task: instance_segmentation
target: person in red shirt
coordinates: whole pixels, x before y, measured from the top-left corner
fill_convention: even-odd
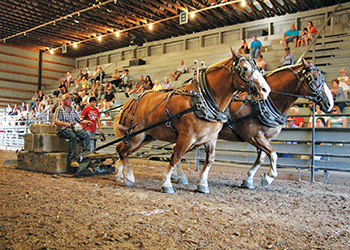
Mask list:
[[[296,106],[293,106],[291,109],[291,116],[290,118],[295,120],[294,123],[297,127],[302,128],[300,127],[304,127],[304,118],[302,117],[294,117],[294,115],[300,115],[299,110],[300,109]]]
[[[93,123],[90,125],[82,125],[83,130],[89,133],[90,137],[90,138],[95,136],[97,125],[99,128],[100,134],[102,134],[102,127],[100,119],[100,113],[98,109],[96,107],[97,102],[95,97],[90,97],[89,101],[89,105],[84,108],[81,113],[81,119],[90,121]],[[90,140],[90,149],[93,154],[96,144],[96,140]]]
[[[306,47],[307,45],[308,47],[308,42],[311,41],[313,41],[318,32],[316,28],[310,20],[308,23],[308,31],[307,35],[304,39]]]

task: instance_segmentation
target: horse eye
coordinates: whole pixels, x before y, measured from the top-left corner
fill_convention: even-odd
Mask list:
[[[249,69],[247,67],[243,67],[243,70],[246,71]]]
[[[313,76],[313,78],[316,82],[317,79],[317,76]]]

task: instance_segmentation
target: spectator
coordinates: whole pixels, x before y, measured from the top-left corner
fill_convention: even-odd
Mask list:
[[[41,90],[39,90],[38,93],[38,99],[41,103],[42,102],[44,95],[43,91]]]
[[[82,102],[81,109],[82,109],[88,104],[88,100],[89,96],[84,93],[86,92],[81,91],[83,92],[79,92],[80,98],[81,96]]]
[[[126,92],[126,96],[129,97],[129,95],[130,95],[135,92],[138,92],[140,87],[147,83],[143,76],[144,75],[140,75],[140,78],[133,89],[131,90],[130,91],[128,95]]]
[[[111,94],[111,89],[109,89],[111,88],[107,89],[107,93],[104,98],[105,103],[105,107],[106,109],[110,109],[111,107],[112,106],[113,106],[115,98],[114,94],[112,92]]]
[[[331,111],[331,115],[327,123],[327,127],[347,127],[347,118],[344,116],[338,116],[342,113],[337,105],[334,105]]]
[[[20,110],[17,104],[14,104],[14,108],[13,108],[11,113],[9,114],[12,116],[17,116],[19,114]]]
[[[293,53],[290,52],[290,48],[288,47],[284,49],[286,50],[285,51],[286,55],[283,56],[280,61],[283,65],[283,66],[294,65],[294,57]]]
[[[81,119],[84,120],[91,121],[91,124],[82,125],[83,131],[85,131],[90,134],[89,135],[90,138],[95,136],[96,130],[97,125],[98,127],[101,135],[103,133],[102,130],[102,125],[100,119],[100,113],[98,109],[96,107],[97,102],[95,97],[90,97],[89,100],[89,105],[84,108],[81,113]],[[96,140],[90,140],[90,152],[93,153],[96,146]]]
[[[138,91],[142,93],[146,90],[151,90],[153,87],[153,83],[150,76],[148,74],[146,77],[146,83],[141,86],[140,85],[140,90]]]
[[[308,33],[308,29],[306,28],[304,28],[303,32],[298,40],[298,44],[296,45],[299,47],[303,47],[304,45],[304,41],[306,37],[307,39]]]
[[[253,40],[251,44],[250,51],[250,55],[252,59],[254,58],[255,60],[258,56],[258,55],[262,53],[262,45],[260,41],[258,39],[257,41],[257,36],[253,36]]]
[[[159,80],[155,80],[154,83],[154,87],[153,85],[152,91],[157,91],[162,89],[162,87],[159,82]]]
[[[295,124],[295,121],[296,119],[292,117],[288,117],[287,119],[287,123],[283,126],[286,128],[295,128],[299,127]]]
[[[83,107],[82,106],[82,99],[77,92],[74,92],[73,96],[74,95],[73,99],[74,97],[73,101],[75,109],[77,106]]]
[[[90,77],[90,72],[87,67],[84,72],[83,76],[83,78],[84,76],[87,81]]]
[[[70,83],[73,82],[73,78],[70,72],[67,72],[66,83],[67,83],[66,86],[68,89],[70,87]]]
[[[111,85],[112,84],[116,87],[114,88],[118,88],[119,85],[122,80],[119,71],[118,73],[118,69],[115,69],[115,70],[112,75],[113,80],[111,81]]]
[[[318,128],[322,127],[326,127],[326,122],[324,118],[322,117],[318,117],[316,120],[316,126],[314,126]]]
[[[265,73],[266,62],[263,59],[263,55],[261,54],[259,54],[257,60],[256,64],[258,67],[260,72],[263,74]]]
[[[303,127],[304,127],[304,118],[302,117],[293,117],[296,115],[300,115],[299,108],[297,106],[293,106],[291,109],[291,116],[292,114],[291,118],[295,119],[295,122],[294,122],[296,126],[300,128]]]
[[[6,115],[10,115],[11,114],[13,109],[12,108],[10,103],[8,103],[8,105],[5,110],[6,114]]]
[[[83,74],[81,69],[79,69],[78,72],[76,80],[78,80],[80,82],[82,80]]]
[[[103,69],[101,68],[103,67],[99,67],[98,77],[97,75],[95,79],[100,81],[102,83],[104,78],[106,78],[106,75]]]
[[[105,112],[104,115],[102,123],[102,126],[111,126],[112,124],[112,119],[110,115],[109,116],[109,112]]]
[[[68,156],[71,167],[79,167],[79,163],[76,160],[77,154],[76,150],[77,146],[77,136],[82,142],[83,154],[90,152],[90,147],[89,140],[90,142],[89,134],[84,131],[74,129],[74,125],[77,123],[91,125],[92,123],[91,121],[81,120],[76,111],[71,105],[72,101],[70,96],[67,92],[66,94],[62,96],[63,106],[58,107],[55,112],[54,117],[54,123],[57,127],[57,135],[62,138],[69,139],[69,145]]]
[[[338,77],[339,82],[339,86],[343,88],[345,100],[349,99],[348,98],[348,95],[350,91],[350,78],[346,75],[346,71],[345,68],[342,68],[340,71],[340,77]]]
[[[31,104],[30,109],[34,109],[36,105],[36,103],[38,100],[38,91],[35,91],[34,96],[32,98],[33,102]]]
[[[316,36],[318,32],[316,28],[317,27],[314,27],[312,22],[310,20],[308,23],[308,31],[307,36],[305,39],[304,37],[305,45],[308,46],[308,41],[313,41],[315,36]]]
[[[297,46],[297,43],[299,35],[299,33],[298,29],[296,29],[294,24],[292,24],[291,27],[292,28],[284,33],[284,38],[283,43],[285,48],[287,48],[289,42],[294,42],[294,48],[298,47]]]
[[[81,83],[81,85],[84,91],[87,92],[87,89],[89,89],[89,83],[85,76],[83,76]]]
[[[89,81],[91,84],[92,86],[93,84],[96,80],[96,79],[99,74],[99,70],[97,66],[96,66],[92,74],[89,79]]]
[[[91,90],[96,95],[97,92],[98,101],[99,100],[101,99],[102,92],[103,94],[104,86],[100,83],[101,82],[97,80],[97,82],[96,80],[93,84],[93,86]]]
[[[170,74],[170,75],[173,80],[177,80],[180,75],[186,73],[188,73],[188,69],[187,68],[184,64],[184,60],[181,60],[180,64],[175,72],[171,73]]]
[[[165,76],[164,81],[162,85],[163,90],[164,89],[168,89],[172,88],[171,82],[169,80],[167,76],[166,78]]]
[[[315,113],[316,119],[318,115],[325,115],[325,113],[321,110],[319,105],[316,105],[315,109]],[[310,129],[313,125],[313,116],[311,115],[308,122],[308,126]],[[325,124],[329,118],[330,117],[321,117],[325,120]]]
[[[249,50],[248,45],[245,39],[242,39],[242,44],[239,50],[240,54],[245,55],[249,55]]]
[[[342,112],[345,106],[346,106],[344,92],[342,87],[339,87],[339,80],[337,79],[333,79],[332,82],[332,87],[331,92],[333,96],[334,101],[337,102],[337,106],[339,107],[341,112]]]
[[[121,82],[119,86],[119,90],[120,92],[124,91],[122,89],[123,87],[126,88],[125,92],[129,92],[129,91],[132,87],[132,81],[130,76],[129,75],[129,71],[128,69],[124,69],[123,72],[124,74]]]

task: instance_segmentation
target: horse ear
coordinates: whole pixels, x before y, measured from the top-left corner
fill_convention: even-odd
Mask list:
[[[231,46],[230,45],[231,54],[232,52],[232,57],[235,58],[237,57],[237,53],[233,50]]]
[[[310,66],[310,65],[307,60],[306,61],[303,57],[302,60],[302,61],[306,68],[309,68]]]

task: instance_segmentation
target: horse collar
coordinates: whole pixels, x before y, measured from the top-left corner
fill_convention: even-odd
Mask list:
[[[194,80],[192,82],[192,91],[199,93],[191,97],[191,105],[198,107],[194,112],[199,118],[204,119],[211,122],[227,122],[229,114],[222,111],[220,109],[217,105],[208,88],[206,80],[206,71],[207,70],[203,69],[199,71],[198,77],[198,81]]]

